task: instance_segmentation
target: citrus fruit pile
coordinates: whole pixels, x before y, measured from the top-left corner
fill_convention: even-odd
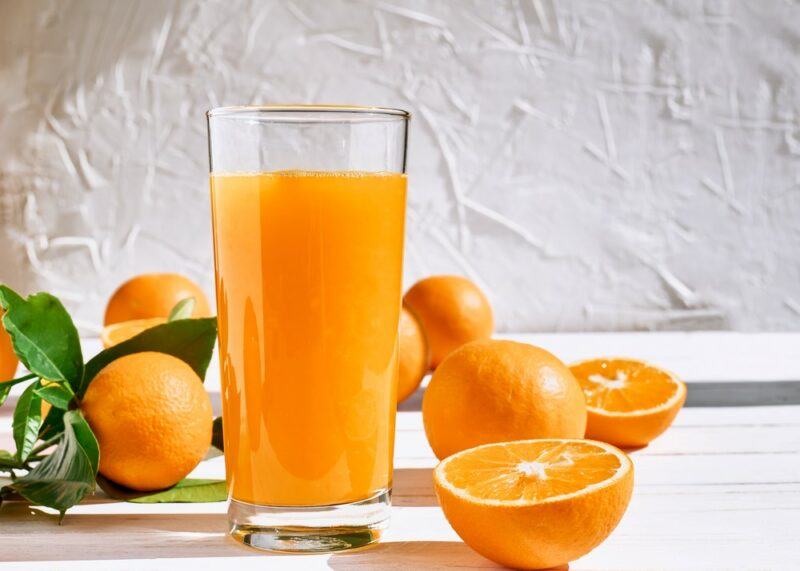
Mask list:
[[[588,553],[610,535],[624,514],[633,490],[633,463],[621,449],[645,446],[669,427],[686,399],[686,386],[670,373],[640,360],[613,358],[592,359],[568,366],[548,351],[529,344],[492,339],[493,314],[486,296],[466,278],[438,276],[419,281],[405,294],[400,339],[401,370],[398,401],[412,393],[425,375],[421,363],[427,345],[433,374],[423,396],[422,413],[425,432],[432,451],[441,461],[434,472],[435,490],[445,516],[459,536],[476,551],[500,564],[524,568],[544,568],[564,565]]]
[[[196,284],[178,274],[149,274],[130,279],[111,296],[106,312],[106,325],[101,336],[106,349],[85,360],[79,332],[60,299],[44,291],[24,297],[5,284],[0,283],[0,406],[14,389],[18,391],[13,413],[14,451],[0,450],[0,472],[11,477],[3,477],[2,496],[14,492],[30,503],[53,509],[61,517],[100,485],[111,498],[139,501],[221,501],[226,496],[224,481],[184,479],[206,455],[212,442],[213,422],[211,401],[202,383],[217,340],[216,318],[198,316],[210,314],[207,298]],[[27,371],[14,377],[20,362]]]
[[[513,567],[540,568],[564,565],[586,554],[609,536],[624,514],[632,494],[634,467],[628,455],[619,449],[645,446],[670,426],[686,399],[686,386],[671,373],[636,359],[594,358],[568,366],[549,351],[529,344],[492,338],[495,320],[487,296],[471,281],[459,276],[433,276],[415,283],[404,296],[399,323],[399,363],[398,402],[415,393],[427,372],[434,370],[422,401],[422,417],[427,441],[440,462],[433,474],[435,491],[444,514],[458,535],[471,547],[493,561]],[[95,466],[106,479],[131,490],[144,492],[169,488],[184,479],[206,455],[212,436],[212,407],[201,380],[207,362],[199,369],[171,354],[141,348],[146,331],[197,324],[210,313],[209,303],[199,286],[178,274],[145,274],[125,282],[110,298],[101,337],[103,345],[119,352],[94,371],[89,384],[71,395],[96,439]],[[11,379],[19,364],[7,332],[0,326],[0,379]],[[56,392],[61,386],[42,372],[32,389]],[[28,304],[8,289],[4,308]],[[207,359],[211,356],[216,330],[212,324]],[[73,342],[80,358],[79,340],[75,329]],[[61,400],[51,395],[51,401],[68,410]],[[71,410],[62,416],[80,422]],[[20,328],[10,310],[6,317]],[[51,300],[55,312],[61,304]]]
[[[467,279],[459,276],[439,275],[423,279],[414,284],[404,296],[400,321],[399,340],[400,368],[397,397],[397,402],[402,402],[415,392],[430,369],[435,369],[450,352],[471,341],[489,338],[493,334],[494,324],[493,313],[487,297],[477,286]]]
[[[101,340],[105,349],[131,338],[145,330],[165,322],[173,308],[182,301],[192,299],[194,304],[190,317],[207,317],[211,315],[209,303],[204,293],[198,285],[183,275],[168,273],[152,273],[135,276],[124,283],[112,294],[106,308]]]
[[[82,399],[81,408],[98,441],[100,452],[99,472],[108,479],[127,488],[138,491],[151,491],[170,487],[184,478],[203,459],[210,445],[213,419],[210,399],[200,379],[190,366],[174,356],[156,352],[141,352],[122,357],[111,362],[97,374]],[[184,300],[193,299],[191,317],[207,317],[211,313],[207,298],[198,285],[182,275],[164,273],[139,275],[125,282],[112,295],[107,305],[101,339],[105,348],[119,344],[150,328],[166,323],[173,308]]]

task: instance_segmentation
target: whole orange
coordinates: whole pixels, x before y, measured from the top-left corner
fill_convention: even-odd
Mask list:
[[[463,277],[443,275],[429,277],[419,281],[410,288],[404,297],[404,301],[420,320],[425,330],[431,350],[431,367],[436,368],[449,353],[470,341],[489,338],[493,334],[494,323],[492,310],[488,300],[482,291],[471,281]]]
[[[424,331],[418,320],[408,308],[402,307],[399,325],[399,374],[397,394],[398,403],[403,401],[417,390],[429,367],[429,350]]]
[[[462,450],[484,444],[526,439],[551,438],[583,438],[587,421],[587,410],[583,392],[569,369],[557,358],[543,349],[527,344],[504,340],[484,340],[470,343],[451,353],[435,371],[424,395],[422,408],[424,427],[430,445],[437,457],[442,459]]]
[[[195,301],[192,317],[207,317],[211,315],[208,299],[198,285],[183,275],[171,273],[151,273],[137,276],[125,282],[112,294],[105,311],[104,325],[133,320],[161,317],[165,319],[176,304],[186,298],[193,297]]]
[[[81,408],[98,441],[100,449],[100,473],[112,481],[134,490],[145,491],[167,488],[181,480],[202,460],[210,445],[212,428],[212,410],[209,397],[200,379],[188,364],[173,356],[155,352],[143,352],[122,357],[112,362],[100,371],[88,387],[81,404]]]
[[[12,342],[1,321],[3,314],[4,313],[0,312],[0,382],[13,379],[19,363],[18,359],[13,349]]]

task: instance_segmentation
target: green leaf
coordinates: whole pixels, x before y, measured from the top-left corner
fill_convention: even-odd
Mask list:
[[[9,382],[5,382],[0,385],[0,406],[5,403],[11,391],[13,384],[7,383]]]
[[[39,431],[39,438],[42,440],[47,440],[51,439],[64,431],[64,419],[65,410],[54,407],[52,407],[45,418]]]
[[[16,455],[19,462],[23,462],[27,459],[37,440],[40,427],[42,423],[41,408],[41,397],[35,392],[41,383],[37,382],[27,387],[18,400],[13,417],[13,435],[17,450]]]
[[[224,452],[223,425],[223,420],[221,416],[214,419],[212,426],[212,440],[211,442],[212,446]]]
[[[22,377],[1,382],[0,383],[0,406],[5,403],[8,397],[13,386],[34,379],[39,378],[34,374],[29,374]]]
[[[178,320],[191,318],[193,312],[196,304],[196,301],[194,297],[189,297],[178,302],[171,310],[167,321],[170,322]]]
[[[65,429],[64,434],[57,448],[26,475],[18,479],[8,486],[33,504],[46,506],[58,510],[62,517],[67,509],[80,502],[83,497],[94,490],[95,486],[96,467],[99,461],[99,447],[87,423],[79,411],[75,410],[64,413]]]
[[[113,499],[139,503],[164,503],[168,502],[183,503],[198,503],[222,501],[227,500],[227,488],[224,480],[189,479],[183,480],[171,488],[155,492],[143,492],[129,489],[106,478],[99,474],[96,481],[106,494]]]
[[[188,364],[203,380],[210,361],[216,340],[217,326],[216,318],[186,319],[169,322],[146,330],[130,339],[103,351],[90,360],[86,365],[82,384],[76,390],[77,396],[82,397],[94,377],[107,365],[118,358],[126,355],[148,351],[160,352],[175,356]]]
[[[171,488],[152,494],[140,496],[127,500],[136,503],[201,503],[226,501],[228,496],[227,487],[225,480],[198,479],[184,479]]]
[[[0,469],[11,468],[15,468],[19,467],[19,463],[14,455],[8,451],[4,450],[0,450]]]
[[[34,392],[43,399],[55,407],[64,410],[68,410],[70,404],[74,398],[74,394],[70,387],[65,383],[50,383],[42,385],[38,388],[34,389]]]
[[[34,374],[29,374],[22,377],[5,381],[0,384],[0,406],[5,403],[8,397],[13,386],[34,379],[39,378]]]
[[[83,376],[83,360],[78,333],[70,316],[57,298],[47,293],[39,293],[24,299],[5,285],[0,285],[0,305],[6,312],[2,318],[2,322],[11,338],[15,353],[28,370],[43,378],[59,381],[65,381],[77,386]]]
[[[99,467],[99,463],[100,453],[99,444],[92,430],[80,411],[74,410],[64,414],[65,429],[68,424],[72,428],[79,444],[89,460],[92,470],[93,478],[97,474]]]

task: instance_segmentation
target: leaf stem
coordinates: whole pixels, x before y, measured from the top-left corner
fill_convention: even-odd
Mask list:
[[[39,376],[33,373],[30,374],[14,379],[9,380],[2,383],[4,386],[8,387],[30,380],[34,379]]]
[[[61,438],[62,434],[60,433],[44,441],[44,442],[38,446],[32,449],[30,456],[33,456],[45,450],[57,442]]]

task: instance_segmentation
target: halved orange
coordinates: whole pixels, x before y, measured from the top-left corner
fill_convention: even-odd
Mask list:
[[[127,340],[150,328],[167,322],[167,318],[158,317],[156,318],[140,319],[121,322],[110,325],[104,327],[101,333],[101,341],[105,349]]]
[[[506,442],[483,445],[454,454],[441,462],[434,471],[434,483],[438,499],[446,517],[458,535],[477,552],[497,563],[514,568],[544,568],[560,566],[583,556],[605,540],[621,519],[629,503],[633,487],[633,465],[625,453],[606,443],[573,439],[544,439]]]
[[[585,361],[572,365],[570,369],[586,395],[588,416],[586,436],[622,447],[636,447],[646,445],[669,427],[685,401],[687,392],[686,385],[669,372],[640,360],[617,358],[599,358]]]

